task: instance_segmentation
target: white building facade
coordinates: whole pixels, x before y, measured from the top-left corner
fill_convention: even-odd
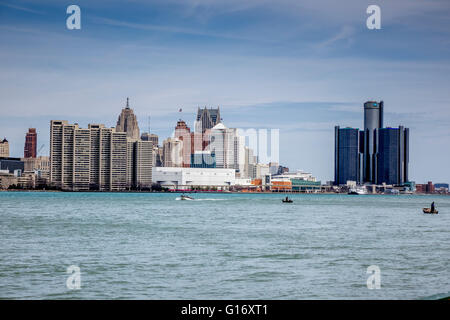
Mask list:
[[[166,188],[178,190],[188,190],[194,187],[214,187],[221,190],[226,190],[230,187],[235,185],[236,181],[234,169],[212,168],[193,168],[171,167],[154,167],[152,177],[154,183],[157,183]]]

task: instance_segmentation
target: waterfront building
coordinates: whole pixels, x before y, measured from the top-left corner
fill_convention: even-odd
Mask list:
[[[350,181],[362,182],[363,156],[360,149],[360,131],[356,128],[341,128],[338,126],[335,127],[335,164],[334,168],[335,172],[335,185],[343,185]]]
[[[163,167],[181,167],[183,162],[183,141],[176,138],[167,138],[163,143]]]
[[[369,182],[374,183],[375,179],[375,157],[376,141],[374,138],[375,130],[383,127],[383,121],[384,105],[383,101],[378,102],[374,101],[368,101],[364,103],[364,141],[363,145],[364,149],[364,165],[363,182]]]
[[[158,146],[158,139],[159,139],[158,135],[146,132],[141,135],[141,140],[144,141],[151,141],[153,145],[154,146]]]
[[[131,167],[127,171],[127,176],[129,171],[131,176],[131,181],[128,183],[138,189],[150,188],[152,184],[153,151],[153,145],[152,141],[145,141],[139,140],[134,142],[130,141],[132,150],[132,156],[127,160],[131,163]]]
[[[392,185],[401,185],[408,181],[409,144],[409,129],[402,126],[395,128],[381,128],[375,130],[376,134],[375,140],[377,141],[375,152],[376,160],[376,165],[374,169],[376,179],[375,183],[380,184],[384,183]]]
[[[235,169],[211,168],[194,168],[172,167],[155,167],[153,170],[153,181],[164,187],[175,190],[189,190],[195,187],[206,188],[216,188],[221,190],[225,190],[235,185]]]
[[[137,119],[134,113],[133,109],[130,108],[129,103],[129,98],[127,98],[126,107],[122,110],[120,115],[119,115],[116,127],[116,132],[126,132],[127,137],[138,140],[140,136],[138,124]]]
[[[211,108],[209,109],[205,108],[201,110],[199,106],[197,114],[195,127],[195,131],[198,132],[204,133],[206,130],[211,129],[215,126],[221,122],[220,112],[220,108],[215,109]]]
[[[49,179],[50,161],[50,160],[49,156],[40,156],[36,158],[22,158],[21,161],[23,161],[24,165],[24,172],[37,172],[40,177]]]
[[[2,140],[0,140],[0,157],[9,157],[10,153],[9,144],[8,140],[5,138]]]
[[[364,103],[364,131],[359,131],[353,128],[345,128],[335,127],[335,184],[346,184],[346,181],[354,181],[358,183],[382,184],[382,183],[398,185],[404,185],[408,180],[409,150],[409,129],[401,126],[395,129],[383,127],[384,121],[384,105],[383,101],[378,102],[374,101],[368,101]]]
[[[116,132],[114,128],[106,128],[102,125],[96,124],[90,124],[88,129],[82,129],[76,124],[70,124],[64,120],[52,120],[50,124],[50,180],[51,184],[66,190],[80,191],[85,190],[118,191],[126,189],[127,185],[127,134],[124,132]]]
[[[25,138],[24,154],[24,158],[36,158],[37,154],[37,133],[35,128],[29,128]]]

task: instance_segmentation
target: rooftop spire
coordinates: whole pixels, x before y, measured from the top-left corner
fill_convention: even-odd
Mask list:
[[[129,109],[129,99],[127,96],[126,109]]]

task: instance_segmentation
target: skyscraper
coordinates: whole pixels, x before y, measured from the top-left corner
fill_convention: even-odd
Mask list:
[[[36,158],[37,154],[36,149],[37,151],[37,136],[36,129],[34,128],[29,128],[28,133],[26,134],[24,150],[24,158]]]
[[[134,115],[134,111],[129,106],[129,98],[127,98],[126,107],[122,110],[120,115],[119,115],[116,127],[116,132],[123,132],[127,133],[127,137],[138,140],[140,136],[140,133],[136,116]]]
[[[387,184],[400,185],[408,181],[409,146],[409,129],[402,126],[397,127],[399,128],[384,128],[376,129],[376,138],[377,142],[376,151],[376,165],[375,169],[376,175],[376,184],[386,183]]]
[[[181,167],[183,162],[183,156],[182,151],[183,145],[183,141],[180,140],[176,138],[167,138],[163,143],[163,166],[166,167]]]
[[[114,128],[106,128],[102,125],[89,125],[89,129],[82,129],[76,124],[70,124],[66,121],[56,120],[52,120],[50,124],[50,183],[63,189],[77,191],[93,189],[95,190],[118,191],[126,189],[127,185],[127,139],[126,133],[116,132]]]
[[[376,142],[374,138],[375,129],[382,128],[383,126],[383,119],[384,105],[383,101],[378,102],[374,101],[368,101],[364,103],[364,167],[363,182],[373,182],[375,179],[375,157],[374,155],[376,147]]]
[[[197,116],[196,120],[195,129],[196,132],[200,132],[204,133],[207,129],[211,129],[216,125],[221,122],[220,111],[219,106],[216,110],[212,108],[208,109],[206,107],[203,109],[198,108]]]
[[[398,185],[408,182],[409,148],[409,129],[402,126],[398,128],[383,128],[383,116],[384,106],[383,102],[367,101],[364,105],[364,131],[358,131],[358,129],[348,128],[342,129],[337,126],[335,128],[335,184],[345,184],[348,179],[360,183],[380,184],[384,183]]]
[[[345,184],[349,181],[354,181],[361,184],[362,170],[362,154],[360,151],[360,133],[359,129],[353,128],[341,128],[337,125],[335,128],[335,184],[340,185]]]

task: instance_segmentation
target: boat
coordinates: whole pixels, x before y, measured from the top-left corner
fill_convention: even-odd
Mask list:
[[[350,188],[348,192],[348,194],[353,195],[366,195],[368,193],[366,188],[362,187],[356,187],[354,188]]]
[[[191,197],[186,195],[181,195],[181,200],[193,200],[195,199]]]
[[[284,200],[283,198],[282,201],[284,203],[293,203],[293,200],[288,198],[287,196]]]
[[[423,208],[423,213],[426,214],[438,214],[438,211],[437,210],[431,211],[431,208]]]

